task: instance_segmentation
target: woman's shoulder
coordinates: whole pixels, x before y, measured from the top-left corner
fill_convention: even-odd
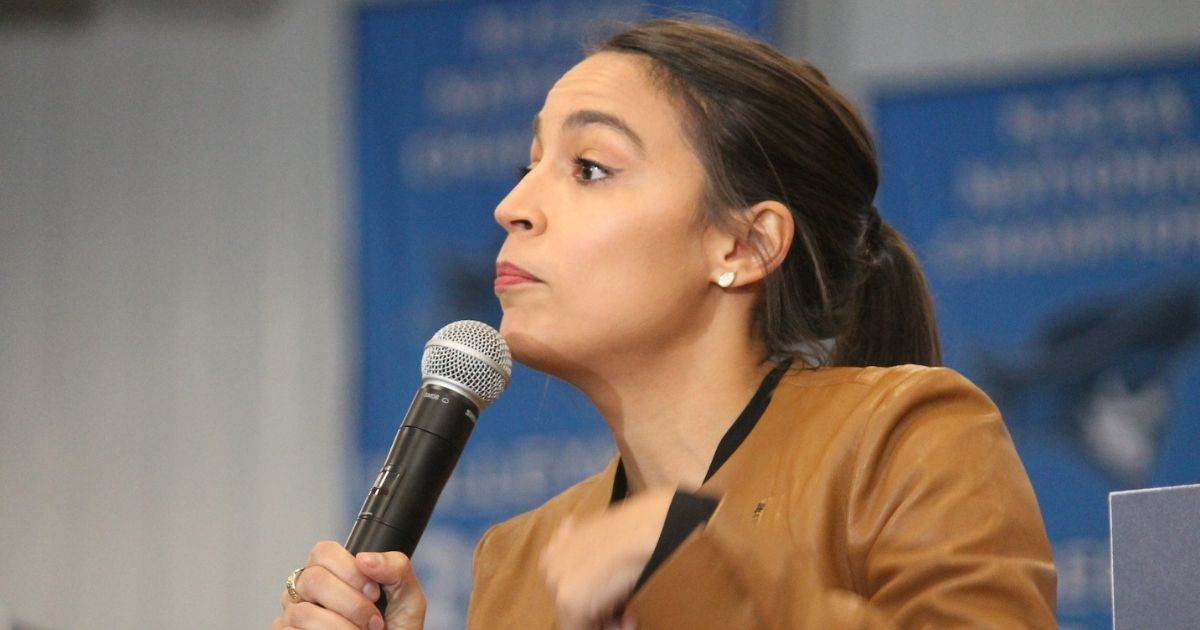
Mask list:
[[[922,398],[946,396],[976,398],[990,402],[980,388],[954,369],[910,364],[887,367],[850,367],[800,368],[789,370],[776,389],[775,397],[787,400],[803,401],[809,405],[830,404],[852,408],[880,404],[897,404]]]
[[[490,556],[502,558],[514,554],[520,555],[523,549],[541,549],[563,519],[569,515],[582,516],[601,511],[608,505],[616,466],[615,456],[605,469],[573,485],[536,508],[512,517],[489,528],[482,537],[476,548],[476,564],[487,561]]]
[[[604,510],[610,496],[617,461],[615,457],[605,469],[565,490],[533,510],[520,514],[491,527],[477,543],[473,564],[474,583],[469,610],[470,627],[493,627],[498,611],[502,611],[511,624],[505,627],[547,627],[553,618],[553,610],[537,570],[533,570],[546,544],[564,518],[569,515],[580,516]]]
[[[891,367],[845,367],[791,370],[777,386],[762,422],[764,434],[770,433],[773,441],[843,443],[848,449],[857,450],[868,434],[887,435],[908,435],[896,431],[917,424],[922,425],[921,432],[932,431],[945,435],[973,425],[1003,425],[999,412],[990,398],[968,379],[952,369],[914,365],[903,365]]]
[[[877,366],[853,367],[799,367],[790,369],[782,380],[781,385],[789,387],[842,387],[850,389],[867,389],[895,387],[903,383],[925,385],[942,383],[964,385],[974,387],[967,378],[951,368],[909,364],[881,367]]]

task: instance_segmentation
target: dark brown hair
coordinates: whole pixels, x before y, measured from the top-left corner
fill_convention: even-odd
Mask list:
[[[811,365],[886,366],[907,363],[938,365],[942,360],[928,287],[914,255],[899,233],[881,219],[873,203],[880,176],[872,141],[856,109],[811,64],[786,57],[769,46],[727,28],[692,20],[659,20],[638,25],[616,35],[594,51],[639,54],[651,59],[659,81],[684,111],[685,127],[708,175],[705,209],[709,220],[724,228],[736,224],[740,210],[770,199],[789,207],[796,227],[792,245],[779,269],[769,275],[756,312],[756,323],[773,357],[799,356]]]

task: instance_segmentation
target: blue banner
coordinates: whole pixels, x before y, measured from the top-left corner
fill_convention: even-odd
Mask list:
[[[933,287],[947,363],[978,382],[999,404],[1034,485],[1054,547],[1059,574],[1059,618],[1063,628],[1111,628],[1107,495],[1111,490],[1200,482],[1200,345],[1200,82],[1200,62],[1190,60],[1100,69],[1048,76],[886,90],[875,101],[884,178],[879,204],[884,216],[909,237],[925,265]]]
[[[351,497],[358,497],[368,489],[420,382],[419,364],[422,346],[444,323],[473,318],[498,325],[501,313],[493,293],[494,260],[505,233],[492,219],[492,210],[516,182],[517,168],[527,163],[533,117],[556,78],[581,59],[587,43],[601,44],[614,25],[690,10],[714,15],[754,33],[765,34],[771,17],[766,0],[730,2],[647,3],[616,0],[566,1],[513,0],[410,3],[360,8],[355,19],[355,101],[358,190],[358,274],[361,432]],[[483,415],[413,559],[430,601],[426,628],[462,628],[471,584],[470,564],[474,544],[487,526],[534,507],[575,482],[601,469],[615,451],[606,429],[589,402],[566,384],[517,366],[510,389]]]

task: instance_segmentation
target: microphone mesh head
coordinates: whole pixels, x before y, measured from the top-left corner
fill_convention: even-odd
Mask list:
[[[423,379],[431,379],[448,384],[456,384],[463,389],[462,393],[475,398],[481,409],[495,401],[505,389],[511,376],[512,362],[507,344],[497,331],[487,324],[471,320],[462,320],[446,325],[435,334],[426,345],[422,356],[421,367]]]

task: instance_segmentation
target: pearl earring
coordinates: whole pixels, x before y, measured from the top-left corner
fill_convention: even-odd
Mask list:
[[[737,273],[733,271],[726,271],[719,276],[717,280],[718,286],[722,288],[729,288],[733,283]]]

